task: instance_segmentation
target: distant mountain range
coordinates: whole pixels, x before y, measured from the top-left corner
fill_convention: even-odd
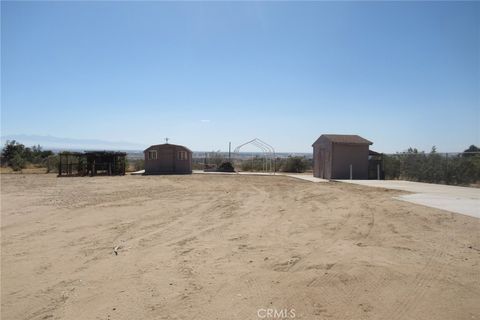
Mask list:
[[[38,135],[17,134],[13,135],[0,136],[2,146],[8,141],[14,140],[28,147],[39,145],[44,149],[51,150],[55,152],[66,151],[105,150],[124,151],[128,153],[130,158],[143,158],[143,150],[149,146],[136,143],[121,141],[110,141],[94,139],[82,139],[64,138],[46,135]],[[276,152],[276,156],[282,158],[290,156],[305,156],[309,158],[313,157],[311,153]],[[234,157],[245,158],[249,158],[253,155],[263,156],[263,152],[241,152]],[[207,157],[211,157],[211,151],[194,151],[193,156],[195,158],[204,158],[208,153]],[[228,152],[220,152],[224,157],[228,157]]]
[[[64,150],[83,150],[94,149],[109,150],[132,151],[144,150],[147,146],[137,143],[121,141],[110,141],[94,139],[78,139],[57,137],[46,135],[36,135],[17,134],[13,135],[1,136],[1,144],[4,145],[7,140],[15,140],[27,146],[40,145],[43,149]]]

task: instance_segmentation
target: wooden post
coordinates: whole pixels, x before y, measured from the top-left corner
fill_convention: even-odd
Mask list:
[[[380,164],[377,164],[377,180],[380,180]]]
[[[63,155],[59,154],[59,158],[58,171],[58,176],[61,176],[62,174],[62,156]]]

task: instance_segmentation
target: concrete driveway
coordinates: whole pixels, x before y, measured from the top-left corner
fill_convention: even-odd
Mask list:
[[[394,198],[414,203],[453,212],[480,218],[480,188],[475,188],[463,187],[416,182],[397,180],[339,180],[337,181],[373,187],[377,187],[411,192],[414,194],[403,195]]]

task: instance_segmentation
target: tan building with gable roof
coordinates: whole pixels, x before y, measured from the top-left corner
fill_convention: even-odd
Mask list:
[[[313,173],[315,177],[327,179],[368,179],[368,171],[369,147],[372,142],[357,135],[349,135],[323,134],[313,144]]]

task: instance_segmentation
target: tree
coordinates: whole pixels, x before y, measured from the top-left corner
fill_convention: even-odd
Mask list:
[[[5,145],[2,150],[2,165],[6,165],[18,170],[25,167],[28,163],[38,165],[47,166],[47,159],[53,155],[53,152],[49,150],[42,150],[42,147],[39,145],[30,147],[26,147],[22,144],[14,140],[10,141],[7,141]]]
[[[475,152],[480,152],[480,148],[476,147],[475,145],[471,145],[468,149],[464,150],[464,154],[461,156],[465,157],[469,157],[474,156],[479,154],[475,154]]]
[[[34,153],[31,148],[27,147],[25,147],[23,152],[22,157],[26,162],[33,163],[34,157]]]
[[[25,149],[25,145],[21,144],[14,140],[11,141],[7,141],[3,149],[2,150],[2,156],[4,160],[8,166],[11,166],[13,161],[15,161],[18,165],[20,157],[22,160],[23,158]]]

